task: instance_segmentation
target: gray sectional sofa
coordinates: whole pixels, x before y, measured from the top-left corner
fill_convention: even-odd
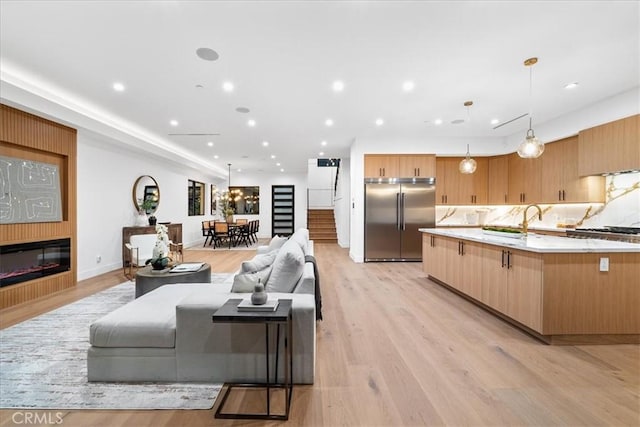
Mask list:
[[[304,261],[305,255],[313,255],[313,241],[308,240],[308,231],[300,228],[287,242],[272,240],[271,247],[263,247],[252,261],[244,263],[232,284],[177,284],[165,285],[131,302],[98,320],[90,326],[90,345],[87,360],[89,381],[160,381],[217,382],[262,382],[265,378],[265,344],[264,325],[212,323],[212,314],[229,299],[250,297],[249,287],[258,276],[264,281],[270,298],[291,299],[293,311],[293,381],[298,384],[310,384],[314,382],[316,347],[315,277],[312,264]],[[284,373],[283,364],[284,358],[280,357],[280,374]],[[273,339],[275,344],[275,334],[270,334]]]

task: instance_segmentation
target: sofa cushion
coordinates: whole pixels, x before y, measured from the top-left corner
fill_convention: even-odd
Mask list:
[[[288,239],[297,242],[300,247],[305,255],[307,254],[307,249],[309,238],[309,234],[308,229],[304,228],[300,228],[294,232],[294,234]]]
[[[175,347],[175,334],[176,324],[175,309],[177,302],[188,295],[179,283],[163,286],[136,299],[101,318],[90,325],[90,344],[97,347],[132,347],[171,348]]]
[[[282,247],[278,252],[273,264],[273,268],[266,284],[265,288],[267,292],[278,292],[291,293],[302,275],[304,267],[304,254],[298,243],[290,239]]]
[[[242,262],[240,270],[240,273],[250,273],[260,271],[272,265],[276,257],[277,253],[275,252],[271,252],[265,254],[257,255],[250,260]]]
[[[261,270],[257,271],[235,274],[232,287],[230,292],[239,293],[246,293],[253,292],[255,287],[259,279],[264,285],[268,280],[273,266],[269,265]]]
[[[277,252],[288,239],[287,238],[276,235],[271,240],[268,245],[259,246],[256,250],[256,254],[265,254],[271,252]]]

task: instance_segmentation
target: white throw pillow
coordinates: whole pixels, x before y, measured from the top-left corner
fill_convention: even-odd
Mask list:
[[[305,261],[304,260],[304,253],[297,242],[289,240],[278,252],[273,264],[273,268],[269,277],[265,288],[267,292],[277,292],[288,293],[292,292],[303,273]]]
[[[262,270],[267,267],[272,265],[276,257],[276,252],[272,252],[264,254],[257,255],[250,260],[242,262],[240,270],[240,273],[254,272]]]
[[[245,273],[241,273],[234,276],[233,286],[232,284],[231,292],[238,293],[246,293],[253,292],[256,284],[260,278],[261,283],[265,284],[269,277],[272,270],[272,266],[269,266],[259,271]]]
[[[269,252],[277,250],[281,248],[288,239],[285,237],[279,236],[277,235],[273,237],[269,243],[267,248]]]
[[[289,239],[292,240],[298,243],[305,255],[307,252],[307,245],[309,238],[309,234],[308,229],[304,228],[299,228],[299,229],[295,231],[293,235]]]

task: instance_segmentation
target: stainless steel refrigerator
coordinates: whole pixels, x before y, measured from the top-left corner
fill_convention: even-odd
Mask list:
[[[435,227],[435,178],[377,179],[367,178],[365,182],[365,262],[372,261],[422,261],[422,237],[419,228]]]

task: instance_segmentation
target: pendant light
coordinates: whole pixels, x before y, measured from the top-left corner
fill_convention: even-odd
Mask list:
[[[465,174],[471,174],[475,172],[477,166],[477,162],[473,159],[470,156],[469,148],[469,144],[467,144],[467,151],[466,156],[459,164],[459,169],[460,173]],[[467,109],[468,122],[470,120],[470,114],[469,107],[473,106],[473,101],[467,101],[463,104]]]
[[[477,162],[473,159],[470,156],[469,148],[469,144],[467,144],[467,151],[465,159],[462,160],[459,164],[459,169],[460,173],[465,174],[471,174],[475,172],[477,166]]]
[[[524,66],[529,67],[530,75],[530,80],[529,95],[530,99],[529,120],[529,128],[527,132],[525,140],[520,144],[517,150],[518,155],[522,158],[538,158],[544,151],[544,143],[539,140],[535,135],[532,126],[532,67],[537,63],[538,59],[535,57],[524,60]]]

